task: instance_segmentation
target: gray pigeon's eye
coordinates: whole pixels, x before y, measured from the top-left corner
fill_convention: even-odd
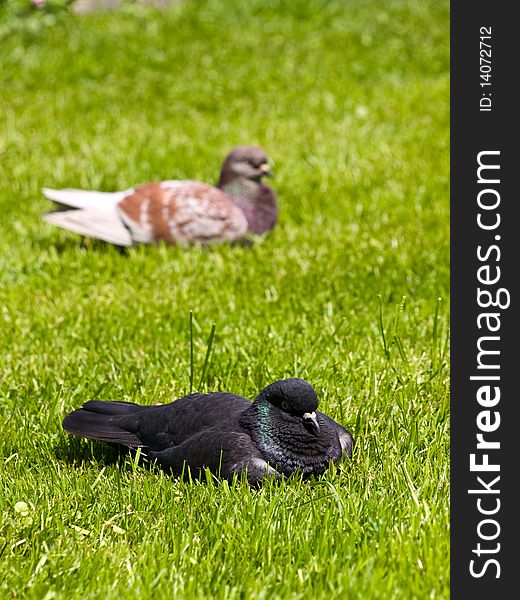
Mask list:
[[[287,410],[289,408],[289,404],[288,403],[284,401],[281,405],[284,410]]]

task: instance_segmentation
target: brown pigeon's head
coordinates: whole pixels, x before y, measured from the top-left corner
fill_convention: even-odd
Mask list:
[[[228,154],[223,164],[222,171],[222,176],[226,175],[225,179],[243,178],[251,180],[260,181],[262,177],[267,176],[272,177],[269,167],[267,155],[262,148],[255,146],[237,146]]]

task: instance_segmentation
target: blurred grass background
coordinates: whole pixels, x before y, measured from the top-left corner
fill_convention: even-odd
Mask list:
[[[449,598],[449,3],[424,0],[274,1],[180,2],[167,12],[130,4],[117,11],[63,16],[41,27],[19,28],[0,40],[0,350],[1,589],[3,596],[31,598],[202,597],[227,598]],[[125,460],[121,465],[110,448],[68,438],[61,429],[61,417],[90,398],[162,403],[189,392],[191,378],[200,391],[223,389],[253,398],[260,388],[287,375],[305,377],[318,389],[320,408],[350,428],[357,442],[353,459],[315,482],[270,485],[255,493],[242,484],[189,484],[173,481]],[[40,187],[80,187],[111,191],[147,181],[185,177],[215,183],[223,157],[234,144],[263,145],[272,160],[281,212],[276,230],[252,248],[221,246],[207,250],[141,246],[122,256],[115,248],[51,227],[40,218],[50,205],[40,194]],[[190,363],[190,312],[194,322],[194,369]],[[213,323],[216,332],[207,367],[203,369]]]

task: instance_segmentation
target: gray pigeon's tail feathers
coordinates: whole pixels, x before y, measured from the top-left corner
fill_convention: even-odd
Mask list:
[[[148,407],[124,402],[89,401],[81,408],[68,415],[63,421],[63,427],[69,433],[97,440],[119,444],[132,448],[143,447],[141,440],[133,433],[119,426],[118,422],[121,417],[128,417]]]

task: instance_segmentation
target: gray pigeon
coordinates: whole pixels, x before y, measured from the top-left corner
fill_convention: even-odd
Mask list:
[[[307,381],[297,378],[291,378],[275,382],[263,389],[252,403],[240,395],[224,392],[194,393],[164,405],[144,406],[126,402],[89,401],[63,419],[63,427],[69,433],[134,449],[142,448],[145,456],[173,476],[185,475],[188,467],[193,477],[199,477],[205,468],[226,479],[245,473],[250,484],[257,486],[265,476],[280,478],[298,472],[304,477],[323,474],[331,462],[337,463],[344,453],[350,457],[352,452],[353,437],[346,429],[325,414],[317,411],[318,401],[314,388]]]
[[[86,236],[99,239],[123,247],[141,243],[148,244],[162,241],[171,245],[190,245],[243,240],[249,233],[260,235],[275,227],[278,215],[278,208],[275,192],[261,181],[264,176],[271,176],[267,156],[261,148],[253,146],[240,146],[233,149],[225,159],[217,185],[213,186],[190,180],[170,180],[139,185],[128,190],[115,192],[102,192],[70,189],[54,190],[43,187],[42,193],[58,205],[58,209],[45,214],[44,218],[47,222]]]

